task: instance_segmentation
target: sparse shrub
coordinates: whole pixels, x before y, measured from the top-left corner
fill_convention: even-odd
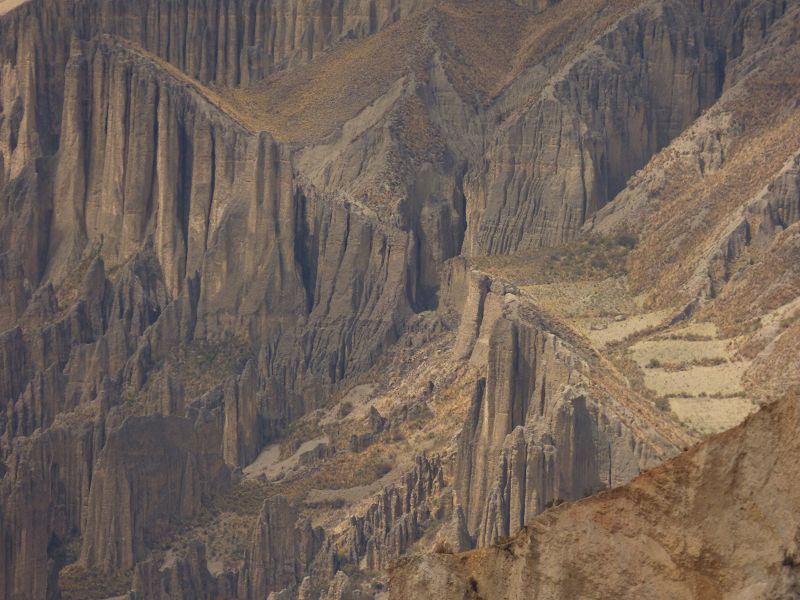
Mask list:
[[[646,365],[646,368],[650,368],[651,369],[656,368],[660,368],[661,364],[659,360],[655,358],[651,358]]]
[[[594,256],[591,261],[591,266],[596,269],[606,269],[609,265],[608,261],[604,258],[599,256]]]
[[[393,467],[389,463],[385,462],[379,462],[375,467],[375,474],[377,478],[382,477],[391,471]]]
[[[634,248],[638,242],[638,239],[636,235],[629,233],[622,233],[617,236],[615,242],[616,240],[617,245],[621,246],[630,250]]]
[[[452,554],[452,549],[449,544],[445,541],[440,540],[433,546],[432,552],[436,554]]]

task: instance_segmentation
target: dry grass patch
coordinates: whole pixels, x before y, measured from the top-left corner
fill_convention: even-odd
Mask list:
[[[471,262],[479,269],[521,286],[528,286],[566,282],[602,281],[611,277],[625,276],[627,256],[637,244],[637,238],[629,234],[620,234],[615,236],[600,236],[577,240],[568,245],[551,248],[547,248],[524,254],[502,255],[471,257]]]
[[[728,340],[689,341],[684,339],[650,339],[639,342],[630,347],[632,358],[636,361],[640,368],[665,368],[669,365],[678,366],[712,366],[722,364],[733,358]]]
[[[668,399],[670,408],[680,420],[703,434],[712,434],[727,430],[739,424],[749,415],[756,411],[758,406],[749,399],[744,397],[715,398],[705,397],[674,397]]]
[[[659,396],[672,396],[680,394],[704,395],[721,394],[727,395],[744,393],[742,377],[750,363],[727,363],[720,365],[690,367],[686,369],[677,371],[669,371],[665,369],[646,369],[644,373],[644,382],[645,386]]]
[[[63,600],[99,600],[126,594],[131,587],[131,573],[106,574],[96,569],[87,569],[75,563],[63,567],[59,573],[59,586]]]
[[[643,171],[631,179],[630,187],[635,189],[648,173],[660,172],[664,184],[658,191],[658,204],[654,213],[648,216],[641,232],[642,243],[632,253],[630,263],[631,284],[635,291],[648,293],[654,306],[673,305],[691,301],[699,291],[688,286],[698,268],[707,268],[717,287],[751,270],[750,262],[758,263],[758,250],[748,246],[737,256],[722,265],[705,264],[710,253],[724,241],[733,216],[748,201],[756,196],[800,146],[800,50],[794,49],[758,71],[727,94],[707,114],[699,124],[727,120],[732,130],[724,135],[734,136],[725,152],[725,160],[719,169],[703,171],[689,164],[680,150],[680,139],[656,156]],[[741,320],[741,310],[737,319],[736,304],[732,302],[721,312],[719,307],[707,315],[723,326]],[[765,264],[765,280],[769,282],[776,273]],[[750,296],[758,296],[766,288],[753,286]],[[752,222],[749,227],[756,231],[758,223]],[[741,280],[735,287],[742,290]]]

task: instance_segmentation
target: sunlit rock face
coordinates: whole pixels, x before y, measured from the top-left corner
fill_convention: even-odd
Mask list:
[[[376,0],[29,0],[0,8],[0,598],[110,597],[131,592],[137,598],[371,598],[382,593],[391,563],[411,553],[459,551],[505,539],[552,506],[620,486],[698,441],[698,433],[658,410],[613,363],[613,351],[590,343],[583,324],[553,314],[525,289],[533,273],[507,275],[514,260],[624,232],[637,242],[624,269],[631,294],[647,309],[676,309],[671,323],[695,315],[748,325],[738,351],[753,365],[747,379],[764,400],[793,381],[791,368],[776,378],[775,364],[794,365],[798,200],[797,77],[798,6],[778,1]],[[768,149],[745,160],[742,148]]]

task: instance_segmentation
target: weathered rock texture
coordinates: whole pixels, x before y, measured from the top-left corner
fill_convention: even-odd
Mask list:
[[[798,7],[767,2],[742,13],[738,20],[733,52],[725,66],[725,90],[719,101],[632,179],[616,200],[593,219],[591,230],[604,233],[618,229],[641,231],[642,244],[636,249],[631,266],[635,286],[649,290],[656,302],[665,303],[668,288],[674,302],[677,291],[681,300],[714,299],[738,270],[734,264],[748,255],[753,259],[780,238],[779,234],[796,222],[791,206],[797,200],[791,184],[793,160],[798,150],[798,139],[792,126],[795,119],[797,70],[784,68],[796,51]],[[751,110],[755,101],[760,110]]]
[[[547,317],[512,286],[470,270],[461,260],[452,262],[448,291],[466,299],[458,338],[465,346],[456,348],[465,353],[471,348],[471,360],[486,360],[486,376],[476,383],[469,416],[460,437],[456,470],[456,490],[465,511],[468,527],[478,545],[485,545],[502,536],[508,536],[556,501],[575,500],[627,481],[678,451],[688,440],[646,408],[642,402],[616,383],[600,362],[600,357],[576,336]]]
[[[568,51],[551,60],[561,68],[551,79],[541,78],[542,68],[521,76],[519,83],[512,84],[498,103],[505,108],[513,106],[522,90],[536,92],[523,108],[498,127],[483,159],[467,175],[468,230],[465,245],[466,254],[502,254],[566,242],[575,237],[582,224],[626,186],[627,179],[697,118],[701,111],[712,104],[732,78],[725,69],[753,44],[751,33],[758,22],[761,37],[788,8],[785,2],[758,3],[752,7],[726,2],[712,3],[674,1],[643,3],[571,60]],[[579,25],[573,23],[574,35],[582,35]],[[589,2],[584,9],[602,8]],[[574,9],[561,4],[565,11]]]
[[[171,565],[159,565],[157,561],[151,560],[138,563],[134,572],[132,597],[136,599],[181,600],[191,600],[195,599],[210,600],[236,598],[236,582],[234,574],[227,574],[217,577],[212,576],[207,569],[205,547],[198,543],[192,543],[185,557],[176,559]]]
[[[431,514],[437,511],[427,501],[441,494],[446,485],[440,459],[420,456],[416,460],[415,468],[406,474],[403,481],[396,485],[384,488],[364,516],[356,516],[351,519],[348,543],[349,558],[353,563],[362,564],[366,569],[379,570],[387,566],[390,561],[404,554],[409,547],[421,537],[427,525],[444,516],[444,511],[440,514]]]
[[[552,1],[330,0],[30,0],[0,16],[0,468],[0,589],[4,598],[57,598],[59,570],[67,561],[108,576],[134,572],[134,591],[143,598],[290,595],[303,591],[343,598],[360,592],[349,578],[329,587],[343,552],[350,564],[380,570],[436,526],[456,549],[510,534],[550,504],[623,483],[692,440],[656,415],[576,333],[543,313],[513,286],[467,268],[457,256],[521,253],[574,239],[590,218],[597,233],[633,228],[646,238],[631,259],[631,282],[656,305],[674,291],[695,308],[711,298],[728,325],[753,310],[770,318],[744,352],[753,357],[753,385],[771,380],[770,365],[796,362],[794,324],[779,330],[797,294],[797,76],[798,6],[777,0]],[[151,552],[208,507],[210,494],[226,491],[229,470],[247,466],[273,440],[376,365],[404,332],[429,318],[441,328],[458,321],[454,353],[442,356],[476,372],[472,404],[453,466],[422,458],[405,478],[338,524],[348,537],[341,548],[297,513],[301,504],[273,498],[266,501],[239,576],[212,576],[197,545],[166,563]],[[370,433],[353,448],[367,454],[394,433],[384,412],[370,415]],[[665,184],[689,162],[705,192],[687,183],[677,195]],[[319,446],[300,466],[316,470],[335,454]],[[715,177],[747,172],[753,175],[735,186],[711,186]],[[744,147],[770,149],[754,160]]]
[[[196,516],[212,490],[225,483],[227,470],[221,460],[218,447],[204,447],[203,432],[198,433],[190,420],[176,417],[129,417],[119,428],[112,432],[96,463],[91,485],[80,561],[88,566],[112,571],[132,569],[137,562],[145,557],[147,542],[156,539],[181,520]]]
[[[717,597],[788,598],[797,593],[797,537],[800,527],[796,510],[798,465],[796,458],[800,425],[797,396],[789,396],[748,419],[743,425],[716,437],[624,486],[586,500],[554,509],[534,520],[509,542],[460,556],[432,555],[408,560],[392,574],[390,598],[426,597],[457,598],[516,598],[529,595],[545,598],[579,597],[584,598],[680,598]]]
[[[0,564],[4,567],[1,590],[3,597],[45,598],[57,593],[55,574],[60,566],[58,556],[80,530],[84,508],[89,499],[93,456],[93,431],[90,423],[71,429],[56,427],[36,434],[20,442],[10,460],[6,461],[0,489],[0,534],[3,542],[0,546]]]
[[[239,586],[239,598],[264,598],[272,592],[279,592],[286,588],[294,588],[304,577],[321,547],[325,533],[319,528],[315,528],[305,519],[298,520],[298,515],[284,496],[276,496],[265,501],[260,513],[252,539],[251,547],[245,558]]]

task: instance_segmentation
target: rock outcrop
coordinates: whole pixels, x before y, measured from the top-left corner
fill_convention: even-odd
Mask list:
[[[112,430],[95,466],[90,489],[80,560],[85,566],[111,572],[129,570],[145,558],[148,545],[182,520],[187,520],[198,515],[205,499],[214,491],[221,489],[227,483],[228,471],[222,461],[218,447],[206,447],[202,431],[198,432],[190,420],[177,417],[128,417],[118,429]]]
[[[387,566],[390,561],[400,556],[423,535],[426,527],[445,516],[444,506],[441,514],[435,514],[437,509],[430,504],[428,500],[440,495],[446,486],[440,457],[417,456],[415,467],[405,475],[401,483],[384,488],[363,516],[356,516],[351,519],[347,545],[350,561],[367,569],[379,570]]]
[[[733,24],[733,47],[725,66],[725,89],[719,101],[633,178],[612,204],[600,211],[586,229],[600,234],[622,229],[639,232],[642,240],[631,260],[632,281],[637,290],[649,290],[654,304],[704,303],[724,294],[727,282],[754,263],[758,269],[759,257],[794,220],[792,206],[796,196],[792,188],[792,166],[800,144],[793,128],[796,70],[784,68],[796,51],[798,7],[767,2],[740,13]],[[754,161],[748,148],[769,148]],[[753,100],[759,103],[758,116],[751,111]],[[724,314],[728,309],[717,305],[716,310]],[[736,286],[740,293],[752,286]],[[741,320],[742,313],[730,318]]]
[[[688,439],[666,424],[626,390],[621,396],[597,355],[574,334],[554,321],[512,287],[496,279],[488,285],[486,277],[471,271],[461,260],[451,263],[450,292],[461,289],[467,300],[458,340],[471,340],[472,360],[486,360],[486,376],[476,382],[468,419],[460,436],[455,479],[459,502],[463,505],[469,530],[478,545],[486,545],[517,530],[535,515],[557,502],[578,499],[621,484],[679,451]],[[478,312],[471,316],[470,307]]]
[[[287,588],[293,588],[302,581],[322,545],[324,538],[324,531],[319,528],[315,528],[306,520],[298,517],[296,510],[290,505],[286,497],[279,495],[266,500],[262,507],[252,539],[251,546],[246,555],[239,585],[239,598],[265,598],[273,592],[279,592]]]
[[[165,600],[212,600],[236,598],[236,581],[235,574],[227,573],[217,577],[213,576],[208,572],[205,549],[202,544],[195,542],[190,545],[185,557],[176,559],[170,564],[161,565],[153,559],[136,564],[131,595],[134,600],[142,599]]]
[[[17,442],[15,451],[4,463],[0,489],[0,560],[3,570],[0,588],[3,597],[48,598],[57,593],[57,572],[67,558],[66,549],[81,530],[84,508],[89,499],[95,438],[95,431],[90,423],[83,423],[73,427],[54,427]]]
[[[515,105],[518,88],[535,94],[495,132],[483,159],[465,176],[468,211],[465,253],[470,255],[514,253],[567,242],[575,237],[584,223],[626,186],[626,180],[697,118],[702,110],[714,103],[730,80],[726,78],[726,66],[752,47],[754,23],[759,23],[761,37],[788,8],[785,2],[769,2],[734,10],[731,2],[711,4],[682,1],[646,3],[626,14],[588,2],[583,10],[600,10],[599,21],[618,22],[570,61],[566,53],[552,59],[561,68],[548,77],[541,77],[545,69],[532,70],[506,91],[497,104],[504,108]],[[553,12],[564,11],[564,27],[571,27],[573,36],[584,36],[575,7],[562,2]],[[542,57],[541,62],[546,67],[550,61]]]
[[[0,350],[0,598],[58,598],[58,571],[67,563],[106,577],[133,574],[133,593],[141,598],[370,597],[374,592],[348,570],[381,571],[438,528],[437,547],[462,550],[509,535],[549,506],[622,484],[694,441],[628,388],[622,378],[577,332],[540,309],[521,288],[469,266],[459,255],[493,258],[568,242],[581,233],[633,230],[647,235],[631,255],[631,283],[656,306],[676,290],[694,310],[705,302],[731,322],[753,311],[770,317],[744,353],[755,358],[752,380],[766,389],[770,363],[795,364],[793,312],[799,239],[797,103],[796,55],[798,6],[778,0],[507,1],[399,0],[29,0],[0,15]],[[272,460],[260,452],[281,436],[320,435],[313,417],[380,363],[403,335],[412,347],[428,347],[429,379],[384,396],[340,439],[332,433],[279,476],[249,481],[247,465]],[[365,504],[328,507],[323,530],[310,524],[318,508],[302,504],[306,481],[325,482],[325,466],[347,454],[365,465],[390,444],[410,463],[409,424],[437,401],[469,415],[458,440],[425,422],[445,459],[419,457],[403,479],[348,490]],[[153,553],[177,529],[196,527],[199,515],[255,531],[239,572],[212,576],[202,546]],[[701,193],[680,176],[688,164],[702,185],[735,171],[753,175],[734,190],[719,186]],[[218,506],[209,499],[228,489],[230,470],[243,507]],[[739,150],[755,140],[771,150],[756,161]],[[762,106],[756,115],[741,102],[752,94]],[[687,203],[664,182],[683,185]]]
[[[560,506],[535,519],[510,541],[457,557],[437,555],[407,559],[392,574],[389,597],[493,598],[540,597],[623,598],[658,597],[681,598],[713,597],[792,598],[797,584],[797,537],[800,527],[795,507],[799,499],[794,482],[798,476],[798,399],[791,395],[767,407],[736,428],[719,435],[624,486],[583,501]]]

